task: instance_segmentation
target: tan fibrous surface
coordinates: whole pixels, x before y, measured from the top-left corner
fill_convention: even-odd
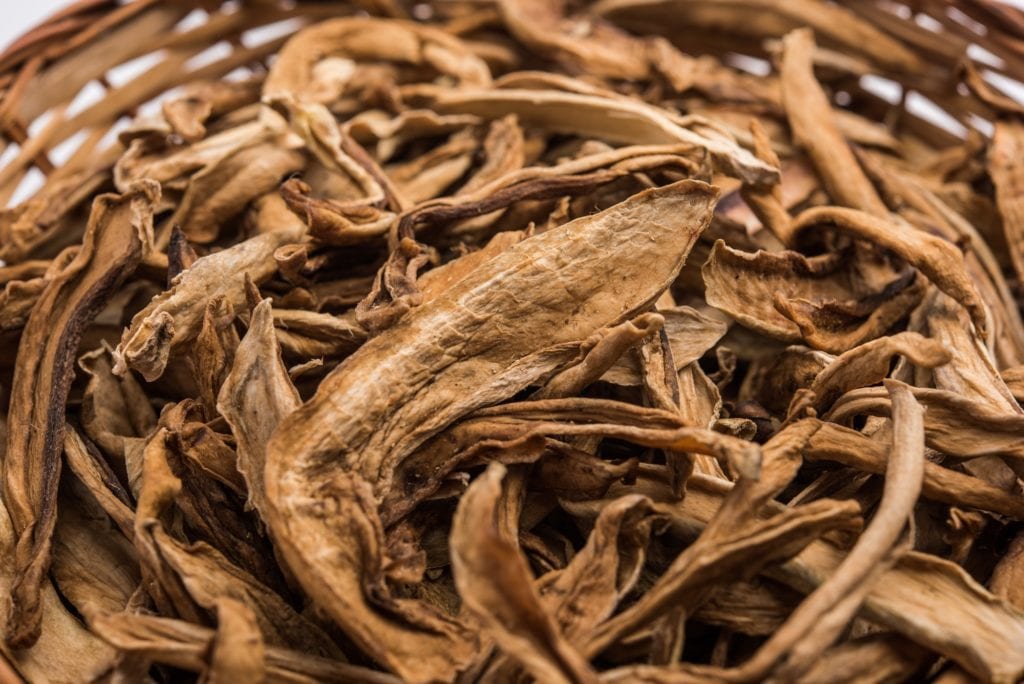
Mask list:
[[[0,53],[0,677],[0,681],[407,682],[1016,682],[1024,678],[1024,322],[1024,106],[1002,87],[1024,71],[1024,13],[995,0],[897,2],[790,0],[447,0],[242,0],[82,0]]]

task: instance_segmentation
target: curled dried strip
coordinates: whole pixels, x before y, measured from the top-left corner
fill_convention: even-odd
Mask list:
[[[341,90],[354,70],[354,61],[389,61],[430,68],[451,76],[465,86],[487,86],[490,82],[490,72],[486,64],[470,52],[462,41],[439,29],[414,23],[370,18],[342,18],[323,22],[299,32],[283,46],[263,86],[263,97],[274,99],[281,95],[293,97],[301,102],[329,103],[341,94]]]
[[[886,220],[858,210],[836,207],[820,207],[806,210],[795,219],[793,230],[797,240],[800,232],[822,224],[833,225],[842,232],[892,251],[922,272],[935,286],[961,304],[968,312],[979,335],[984,339],[987,334],[987,313],[981,297],[965,270],[961,253],[949,242],[915,229],[897,220]]]
[[[74,356],[85,327],[152,248],[152,209],[159,197],[159,188],[153,182],[140,182],[123,195],[104,195],[96,198],[81,248],[63,271],[49,282],[32,311],[21,338],[8,418],[15,425],[35,427],[29,430],[10,430],[7,435],[4,468],[4,496],[19,538],[15,552],[16,577],[11,590],[10,612],[5,625],[5,641],[13,648],[28,648],[40,637],[41,617],[40,592],[49,563],[51,538],[56,520],[57,491],[63,437],[65,404],[73,377]]]
[[[779,171],[758,159],[739,145],[719,134],[706,131],[699,133],[684,127],[660,109],[640,102],[594,94],[583,94],[550,90],[522,90],[503,88],[490,90],[467,89],[442,93],[437,100],[437,106],[442,112],[476,115],[489,118],[498,118],[512,113],[525,124],[560,133],[566,133],[632,145],[651,145],[681,143],[692,145],[706,150],[718,168],[754,185],[778,182]]]
[[[924,497],[950,505],[981,509],[1018,519],[1024,516],[1024,503],[1016,496],[975,477],[929,462],[925,464],[922,491]],[[886,447],[878,441],[853,430],[831,423],[824,423],[808,444],[805,455],[809,460],[833,460],[861,471],[882,474],[887,466],[888,454]]]
[[[923,297],[923,284],[917,282],[912,271],[894,276],[881,291],[873,291],[858,276],[858,258],[849,252],[832,253],[810,258],[794,251],[749,253],[733,249],[721,241],[717,241],[701,271],[707,303],[728,314],[744,325],[762,334],[788,342],[802,341],[816,348],[837,354],[883,334],[910,311]],[[736,287],[736,282],[742,279],[745,286],[741,289]]]
[[[499,4],[502,19],[509,30],[519,41],[566,64],[574,70],[595,75],[627,79],[645,78],[651,70],[645,42],[624,32],[596,17],[566,17],[561,2],[546,2],[542,0],[502,0]]]
[[[880,338],[854,348],[838,357],[819,372],[808,390],[813,396],[814,407],[821,413],[843,394],[859,387],[880,382],[888,376],[892,357],[901,355],[917,366],[933,368],[949,363],[952,355],[939,343],[912,332],[904,332],[893,336]],[[799,393],[791,405],[790,416],[794,415],[805,400]]]
[[[815,79],[813,71],[814,35],[810,29],[798,29],[786,35],[783,41],[784,49],[781,70],[782,95],[795,142],[805,149],[813,162],[830,196],[840,204],[880,217],[888,216],[888,210],[860,167],[858,161],[832,120],[832,108],[825,94]]]

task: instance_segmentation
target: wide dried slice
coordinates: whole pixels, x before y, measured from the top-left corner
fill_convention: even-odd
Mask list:
[[[389,492],[394,467],[428,438],[476,408],[500,402],[548,376],[577,355],[579,345],[599,329],[626,320],[652,304],[676,276],[696,238],[710,222],[717,191],[698,181],[681,181],[667,187],[645,191],[598,214],[586,217],[515,244],[363,346],[322,382],[314,398],[282,421],[267,447],[266,479],[270,526],[275,542],[303,587],[358,645],[399,675],[417,681],[449,677],[468,664],[476,651],[467,628],[419,602],[389,598],[381,582],[369,593],[383,561],[376,544],[382,533],[374,499]]]

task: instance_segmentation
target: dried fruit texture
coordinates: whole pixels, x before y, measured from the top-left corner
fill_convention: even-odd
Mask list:
[[[1000,86],[1024,68],[1024,13],[997,2],[756,0],[563,0],[203,2],[85,3],[0,56],[0,91],[11,150],[0,164],[0,200],[10,199],[21,171],[36,165],[48,178],[32,198],[0,212],[0,680],[223,682],[649,682],[1020,681],[1024,676],[1024,328],[1020,293],[1024,270],[1024,107]],[[60,85],[143,55],[155,44],[165,61],[78,114]],[[159,104],[111,137],[105,125],[165,90]],[[84,144],[61,168],[49,156],[62,139],[87,128]],[[900,99],[877,93],[878,76],[904,89]],[[925,100],[949,115],[947,122],[921,117]]]

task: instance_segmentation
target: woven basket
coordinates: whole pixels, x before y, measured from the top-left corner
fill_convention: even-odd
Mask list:
[[[423,16],[422,7],[371,1],[341,2],[333,0],[129,0],[80,0],[23,35],[0,54],[0,204],[7,206],[27,198],[42,185],[89,167],[111,167],[120,149],[113,132],[139,112],[187,83],[264,72],[269,59],[298,27],[324,18],[358,14]],[[848,89],[854,96],[875,98],[879,118],[894,125],[900,117],[929,110],[928,118],[941,122],[938,126],[917,125],[932,143],[952,142],[949,129],[963,134],[956,124],[986,133],[994,111],[963,91],[950,96],[965,59],[976,58],[997,78],[1024,73],[1024,13],[995,0],[918,0],[905,3],[865,0],[840,0],[842,4],[931,61],[936,76],[928,82],[907,82],[897,73],[878,74],[897,83],[866,84],[853,78]],[[728,0],[704,5],[740,4],[777,19],[779,38],[786,29],[805,23],[816,0]],[[731,52],[736,37],[741,50],[750,51],[750,36],[725,36],[709,11],[694,27],[712,30],[713,44],[698,45],[705,52]],[[663,26],[635,26],[646,32],[664,32]],[[894,104],[878,95],[885,87]]]

